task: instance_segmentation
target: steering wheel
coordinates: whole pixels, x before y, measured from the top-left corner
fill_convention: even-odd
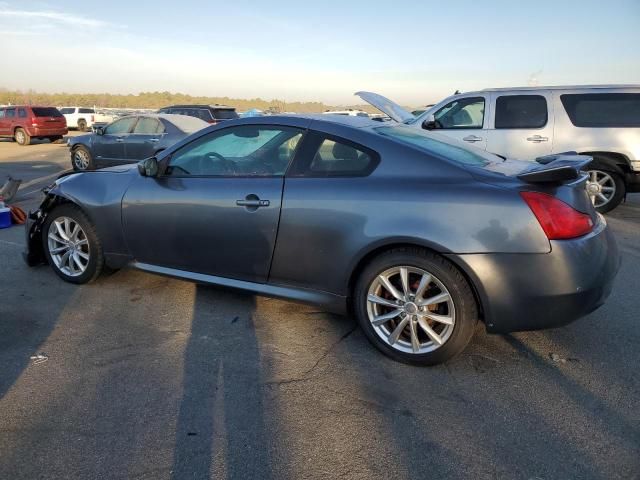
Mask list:
[[[229,174],[235,173],[235,163],[232,161],[227,159],[219,153],[215,152],[210,152],[203,156],[203,160],[206,159],[210,163],[215,166],[219,162],[222,167],[222,173]],[[200,169],[206,171],[206,168],[202,168]],[[201,167],[205,167],[202,164]]]

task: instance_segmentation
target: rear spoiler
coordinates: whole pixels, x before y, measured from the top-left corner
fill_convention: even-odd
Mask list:
[[[518,175],[517,178],[528,183],[548,183],[557,184],[566,183],[580,178],[585,174],[581,171],[593,160],[591,156],[583,155],[579,155],[575,152],[567,152],[537,158],[536,161],[541,166],[535,165],[529,170]]]

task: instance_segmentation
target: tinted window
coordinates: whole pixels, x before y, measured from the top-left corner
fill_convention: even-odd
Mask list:
[[[91,114],[95,113],[94,109],[86,108],[80,108],[78,113]]]
[[[474,128],[479,129],[483,128],[485,103],[484,97],[473,97],[471,98],[464,98],[455,100],[449,103],[437,111],[434,115],[436,122],[436,127],[444,129],[469,129]]]
[[[5,110],[0,108],[0,118],[4,118],[5,116]]]
[[[294,154],[297,144],[302,136],[302,131],[296,128],[268,126],[240,126],[214,132],[199,139],[178,150],[171,158],[167,174],[175,176],[193,175],[198,176],[280,176],[284,174]]]
[[[507,96],[499,96],[496,101],[495,129],[513,129],[540,128],[546,125],[548,117],[547,109],[547,105],[545,97],[538,95],[511,95]]]
[[[26,118],[27,116],[26,110],[23,108],[19,108],[18,111],[18,117],[21,118]]]
[[[164,129],[162,125],[158,120],[154,118],[144,117],[140,117],[137,123],[133,132],[135,134],[149,134],[163,133]]]
[[[218,109],[214,110],[214,115],[216,119],[220,119],[223,120],[239,118],[239,117],[235,110],[229,109]]]
[[[65,107],[67,108],[63,108],[59,109],[60,113],[64,115],[68,114],[72,114],[75,113],[75,108]]]
[[[589,127],[593,128],[606,127],[640,127],[640,94],[624,93],[612,93],[608,94],[564,94],[559,97],[573,125],[579,127]]]
[[[56,108],[52,107],[32,107],[33,114],[37,117],[62,117],[62,115]]]
[[[16,112],[15,108],[10,108],[6,110],[6,117],[9,118],[14,118],[16,113]]]
[[[401,142],[417,148],[428,153],[435,154],[456,162],[469,165],[484,166],[494,159],[489,156],[485,156],[478,151],[467,149],[462,146],[457,145],[447,142],[442,134],[438,135],[439,138],[434,138],[436,134],[431,134],[424,131],[409,127],[379,127],[374,130],[382,135],[390,137]]]
[[[104,134],[125,134],[130,132],[135,123],[137,119],[136,117],[127,117],[116,121],[107,126]]]
[[[368,173],[373,165],[374,159],[370,154],[349,144],[337,140],[327,139],[323,139],[319,146],[308,169],[311,174],[346,176],[364,175]]]

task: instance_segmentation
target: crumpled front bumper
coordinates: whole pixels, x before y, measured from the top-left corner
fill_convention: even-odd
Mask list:
[[[611,292],[621,261],[616,241],[604,218],[599,214],[599,220],[592,233],[575,239],[551,241],[551,252],[546,254],[477,254],[459,255],[452,258],[468,275],[473,282],[481,302],[487,331],[497,333],[551,328],[567,324],[593,311],[603,304]]]

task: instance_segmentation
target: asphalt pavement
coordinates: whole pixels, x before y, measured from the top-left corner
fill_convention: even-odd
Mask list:
[[[584,319],[557,330],[489,336],[480,327],[466,352],[447,364],[430,368],[406,366],[387,359],[370,346],[353,321],[309,307],[125,270],[105,275],[92,285],[76,286],[62,282],[48,267],[28,268],[21,260],[24,232],[20,226],[0,231],[0,479],[72,478],[93,479],[183,479],[220,478],[259,479],[372,478],[577,479],[640,479],[640,282],[640,195],[630,195],[627,203],[606,217],[622,249],[623,263],[612,294],[604,306]],[[67,147],[45,144],[26,147],[0,141],[0,184],[8,173],[32,183],[16,199],[25,210],[36,206],[48,177],[70,167]]]

